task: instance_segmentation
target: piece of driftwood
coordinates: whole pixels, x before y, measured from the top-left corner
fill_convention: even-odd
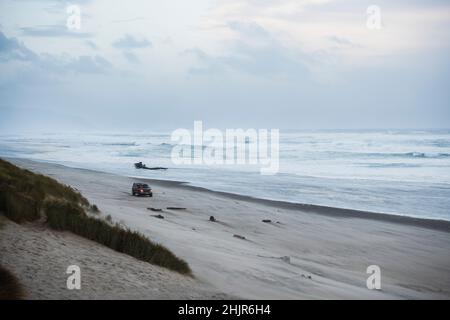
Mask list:
[[[247,239],[245,237],[240,235],[234,234],[233,237],[238,238],[243,240]]]
[[[153,215],[153,217],[160,219],[164,219],[164,216],[163,216],[159,214],[160,215]]]
[[[149,210],[157,212],[161,212],[163,210],[160,208],[147,208],[147,210]]]
[[[268,219],[264,219],[263,221],[262,219],[262,222],[267,223],[271,223],[272,221]]]
[[[167,207],[168,210],[186,210],[186,208],[182,207]]]

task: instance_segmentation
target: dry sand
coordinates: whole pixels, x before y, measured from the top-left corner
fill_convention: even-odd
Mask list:
[[[67,256],[68,252],[89,271],[89,282],[104,289],[77,293],[76,298],[138,297],[143,298],[190,298],[226,297],[216,292],[241,298],[270,299],[417,299],[450,299],[450,222],[425,220],[314,206],[295,205],[209,191],[173,182],[146,180],[154,189],[154,198],[131,197],[131,182],[140,180],[104,173],[24,160],[8,159],[19,166],[48,175],[81,191],[88,200],[100,208],[102,216],[111,215],[113,220],[143,233],[153,240],[161,243],[188,262],[193,270],[196,279],[192,280],[130,258],[72,235],[25,228],[8,224],[6,231],[0,230],[2,237],[0,250],[10,248],[0,260],[30,286],[34,286],[33,274],[44,272],[49,265],[44,262],[59,256]],[[368,290],[366,286],[366,267],[377,264],[381,269],[381,290]],[[42,297],[52,297],[47,292],[55,286],[47,280],[37,282]],[[14,242],[19,242],[24,233],[35,239],[14,251]],[[39,247],[39,233],[45,234],[44,240],[56,244],[58,249]],[[107,294],[117,286],[117,275],[122,273],[121,285],[115,294]],[[158,287],[168,282],[158,293],[147,287]],[[147,207],[162,208],[163,212],[151,212]],[[188,210],[167,210],[166,207],[184,207]],[[92,250],[96,259],[87,258],[85,254]],[[71,298],[70,293],[61,292],[61,298]],[[127,259],[127,263],[120,264],[114,259]],[[120,271],[110,268],[112,264],[121,266]],[[154,214],[162,214],[165,219],[155,219]],[[38,261],[31,258],[37,254],[42,257]],[[218,222],[208,221],[212,214]],[[273,223],[263,223],[262,219],[270,219]],[[244,236],[245,240],[232,236],[236,234]],[[290,262],[280,258],[289,256]]]
[[[136,259],[124,254],[119,253],[101,245],[68,232],[57,232],[36,224],[19,225],[0,216],[1,227],[0,232],[0,264],[12,272],[18,277],[26,292],[25,299],[224,299],[230,297],[220,293],[209,285],[200,281]],[[80,267],[81,273],[81,290],[68,290],[66,283],[68,275],[66,271],[69,265],[76,265]]]

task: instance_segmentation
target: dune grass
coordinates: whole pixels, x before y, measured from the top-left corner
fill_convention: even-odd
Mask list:
[[[118,225],[113,225],[97,218],[87,216],[80,208],[70,203],[58,200],[52,200],[44,202],[44,210],[47,216],[47,221],[50,227],[56,230],[68,230],[88,239],[98,242],[112,249],[132,256],[140,260],[165,267],[184,274],[191,272],[187,263],[174,256],[172,252],[159,244],[151,243],[146,237],[139,233],[123,228]]]
[[[7,218],[19,223],[27,221],[34,221],[39,219],[43,203],[47,198],[52,198],[61,199],[79,206],[88,206],[89,202],[80,193],[68,186],[60,184],[55,180],[49,177],[19,168],[8,162],[0,159],[0,210],[4,212]]]
[[[0,300],[14,300],[23,299],[25,296],[24,291],[21,285],[15,276],[11,272],[4,268],[5,267],[0,266]]]
[[[191,275],[191,271],[187,263],[176,256],[164,246],[154,243],[140,233],[123,228],[116,224],[112,224],[111,220],[106,221],[86,215],[86,211],[93,208],[86,199],[77,191],[69,186],[64,185],[51,178],[19,168],[6,161],[0,159],[0,212],[4,213],[6,217],[18,223],[35,221],[39,219],[45,219],[49,227],[56,230],[69,231],[104,245],[119,252],[127,254],[141,260],[173,270],[183,274]],[[97,205],[94,210],[98,211]]]

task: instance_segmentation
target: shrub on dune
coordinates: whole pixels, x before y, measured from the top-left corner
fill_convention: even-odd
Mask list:
[[[0,300],[14,300],[23,299],[25,295],[22,287],[17,279],[11,272],[4,268],[5,267],[0,266]]]

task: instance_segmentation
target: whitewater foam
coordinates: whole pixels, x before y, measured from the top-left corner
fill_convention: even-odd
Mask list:
[[[450,131],[391,131],[291,131],[280,134],[280,173],[270,177],[261,176],[256,167],[242,165],[220,166],[193,165],[175,166],[169,158],[172,147],[169,133],[122,133],[14,135],[0,136],[0,157],[20,157],[63,164],[69,166],[104,171],[123,175],[168,180],[185,181],[194,185],[216,190],[275,200],[322,205],[379,212],[450,220]],[[150,166],[170,167],[166,172],[151,172],[134,169],[133,162],[142,161]]]

